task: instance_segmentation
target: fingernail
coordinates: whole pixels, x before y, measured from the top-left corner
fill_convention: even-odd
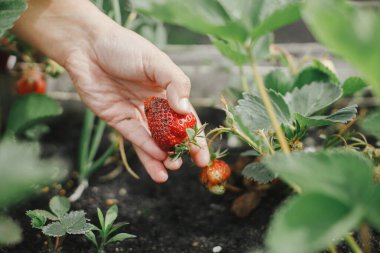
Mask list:
[[[180,109],[187,112],[190,112],[190,103],[188,99],[189,98],[182,98],[181,100],[180,98],[179,105]]]
[[[160,171],[159,174],[159,176],[161,180],[159,181],[163,182],[167,181],[168,177],[168,175],[166,171]]]

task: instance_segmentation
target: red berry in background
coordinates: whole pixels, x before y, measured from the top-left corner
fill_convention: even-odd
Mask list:
[[[46,94],[46,82],[44,76],[44,75],[39,69],[35,68],[28,68],[23,71],[22,75],[18,81],[17,80],[16,87],[17,93],[20,95],[24,95],[32,93]]]
[[[208,189],[212,192],[216,194],[223,194],[225,190],[225,185],[231,174],[231,170],[228,164],[225,162],[221,160],[214,160],[211,165],[209,165],[203,168],[200,175],[200,179],[203,184],[207,186]]]
[[[151,97],[146,99],[144,105],[145,113],[150,131],[153,138],[162,150],[169,152],[173,152],[177,150],[178,147],[185,149],[188,149],[188,144],[185,143],[190,139],[186,130],[186,129],[191,127],[191,129],[195,128],[196,122],[196,117],[191,113],[183,115],[176,113],[169,105],[167,100],[162,98],[155,97]]]

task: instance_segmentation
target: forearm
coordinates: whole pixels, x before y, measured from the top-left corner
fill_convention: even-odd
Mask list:
[[[93,42],[107,30],[109,26],[114,25],[113,21],[101,12],[88,0],[30,0],[28,3],[28,8],[16,23],[12,31],[22,39],[29,43],[59,63],[64,64],[66,57],[68,57],[72,51],[79,50],[87,47],[87,44]]]

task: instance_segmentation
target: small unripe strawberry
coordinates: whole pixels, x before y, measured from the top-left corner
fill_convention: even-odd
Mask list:
[[[203,168],[200,175],[200,179],[203,184],[206,185],[209,190],[210,191],[216,194],[223,194],[225,190],[225,185],[231,174],[231,170],[228,164],[221,160],[214,160],[211,164]]]
[[[24,95],[28,94],[33,93],[45,94],[46,90],[46,82],[43,73],[37,69],[31,68],[29,69],[25,69],[21,77],[16,83],[16,89],[18,94],[20,95]]]

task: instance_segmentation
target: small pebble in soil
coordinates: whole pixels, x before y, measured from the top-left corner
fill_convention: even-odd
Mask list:
[[[43,188],[40,190],[44,193],[48,193],[49,191],[49,187],[47,186]]]
[[[99,189],[97,188],[99,187],[92,187],[91,190],[93,193],[97,193]]]
[[[212,252],[214,253],[218,253],[222,251],[222,247],[220,246],[215,246],[214,248],[213,246]]]
[[[120,188],[118,193],[120,196],[124,196],[127,195],[127,190],[124,188]]]
[[[71,189],[72,188],[74,184],[73,180],[68,180],[66,183],[66,189]]]
[[[193,242],[192,243],[193,248],[194,247],[198,247],[199,246],[199,242],[195,241]]]
[[[65,196],[66,194],[66,190],[64,189],[60,189],[58,193],[60,196]]]
[[[105,204],[108,206],[110,206],[118,203],[118,200],[116,199],[106,199]]]

